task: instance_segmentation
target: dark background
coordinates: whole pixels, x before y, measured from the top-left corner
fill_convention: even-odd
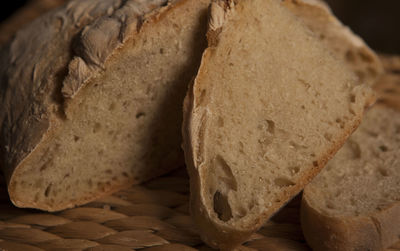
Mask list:
[[[400,54],[400,0],[326,0],[332,8],[334,12],[342,22],[351,27],[354,32],[358,34],[374,49],[380,52],[395,54]],[[1,22],[11,14],[18,8],[24,4],[27,0],[15,0],[13,1],[7,1],[7,7],[4,3],[1,9],[0,7],[1,17]]]

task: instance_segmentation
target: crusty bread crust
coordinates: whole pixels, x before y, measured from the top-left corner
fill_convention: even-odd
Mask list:
[[[301,207],[301,220],[303,232],[308,243],[314,250],[325,250],[329,251],[340,250],[346,251],[363,250],[377,251],[387,248],[398,240],[400,233],[400,203],[396,202],[390,205],[375,211],[367,215],[353,216],[330,216],[318,209],[318,206],[313,204],[312,196],[314,187],[309,185],[304,190]],[[374,89],[377,90],[379,98],[378,102],[383,104],[387,107],[400,111],[400,98],[399,93],[395,94],[391,92],[389,96],[385,93],[385,89],[390,88],[397,88],[400,75],[394,73],[400,66],[397,62],[398,57],[387,58],[383,57],[382,59],[388,72],[375,84]]]
[[[357,217],[337,217],[329,216],[324,213],[319,211],[312,203],[308,196],[312,196],[312,193],[307,186],[304,192],[301,207],[301,219],[303,232],[308,243],[314,250],[325,250],[329,251],[340,250],[346,251],[361,250],[365,250],[376,251],[385,249],[397,241],[400,231],[400,203],[395,203],[388,207],[369,215],[361,215]]]
[[[190,178],[191,197],[190,202],[190,206],[191,214],[195,222],[199,227],[200,234],[203,240],[210,246],[223,250],[233,250],[236,246],[245,241],[271,217],[286,203],[300,192],[321,170],[325,165],[341,147],[346,140],[359,125],[363,114],[358,115],[353,119],[354,124],[349,123],[343,130],[343,134],[337,138],[331,149],[320,158],[318,162],[310,166],[310,171],[305,173],[297,183],[281,193],[279,202],[272,202],[272,205],[257,218],[256,221],[244,227],[234,226],[229,226],[213,219],[210,214],[211,209],[206,206],[205,199],[202,195],[207,188],[202,184],[201,173],[202,171],[199,166],[202,159],[201,152],[201,136],[202,130],[201,125],[204,119],[203,114],[207,113],[206,109],[199,104],[202,100],[201,89],[208,88],[202,85],[202,77],[206,72],[206,66],[209,62],[210,58],[213,53],[213,48],[218,45],[218,41],[221,30],[231,15],[236,15],[230,11],[235,5],[235,1],[216,1],[211,7],[211,16],[209,22],[209,30],[207,34],[208,42],[208,48],[204,51],[200,67],[197,75],[190,85],[183,107],[184,118],[182,127],[183,139],[183,147],[185,154],[185,158]],[[375,102],[375,98],[372,94],[366,102],[365,107],[366,108]],[[215,7],[217,3],[221,8]]]
[[[120,184],[104,185],[95,195],[91,194],[71,201],[66,200],[63,204],[44,205],[40,203],[26,202],[23,195],[16,193],[15,184],[24,170],[24,165],[30,157],[38,153],[40,147],[52,141],[58,130],[71,113],[70,108],[80,90],[95,77],[101,75],[109,62],[118,57],[122,47],[130,42],[139,32],[145,32],[150,27],[155,25],[174,10],[185,4],[191,4],[195,1],[185,0],[118,1],[120,0],[100,1],[72,1],[64,6],[46,14],[18,33],[16,37],[5,49],[5,53],[1,59],[1,75],[7,80],[2,82],[1,89],[2,97],[0,101],[3,108],[0,112],[0,121],[2,125],[0,136],[0,152],[1,166],[7,181],[10,198],[16,206],[42,209],[48,211],[56,211],[83,204],[131,185],[163,174],[183,163],[181,156],[174,164],[169,163],[148,175]],[[24,57],[24,53],[32,53],[28,50],[41,50],[42,44],[46,44],[45,53],[35,58]],[[37,34],[39,30],[48,36],[43,39],[33,40],[31,47],[27,47],[25,41],[28,41]]]

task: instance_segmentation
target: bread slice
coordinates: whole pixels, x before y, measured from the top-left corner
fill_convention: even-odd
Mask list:
[[[191,182],[191,213],[200,230],[203,240],[212,246],[228,250],[242,242],[310,181],[339,148],[360,122],[364,109],[373,101],[373,94],[368,86],[357,84],[357,77],[340,61],[334,58],[306,27],[285,8],[279,0],[252,0],[224,1],[212,2],[208,36],[209,46],[203,54],[201,66],[185,99],[183,132],[185,156]]]
[[[1,156],[1,166],[7,179],[10,198],[16,206],[36,208],[51,211],[57,211],[93,200],[100,196],[165,173],[183,163],[181,144],[182,103],[190,80],[197,71],[202,51],[206,45],[207,9],[209,0],[184,0],[178,1],[156,0],[75,0],[41,17],[19,32],[3,53],[0,64],[1,85],[0,92],[0,121],[2,125],[0,134]]]
[[[393,109],[381,106],[374,106],[366,115],[361,125],[332,160],[328,163],[326,168],[304,189],[301,212],[301,219],[303,231],[307,241],[314,250],[368,250],[373,251],[382,250],[397,242],[400,234],[400,112]]]
[[[332,51],[335,57],[343,59],[347,64],[356,74],[359,78],[359,81],[371,85],[376,81],[383,72],[383,68],[378,56],[373,52],[363,40],[344,25],[335,17],[327,4],[321,0],[283,0],[284,5],[293,13],[301,19]]]

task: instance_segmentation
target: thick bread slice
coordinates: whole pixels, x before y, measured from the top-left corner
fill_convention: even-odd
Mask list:
[[[374,106],[366,115],[361,125],[332,160],[328,163],[326,168],[304,189],[301,212],[302,228],[307,241],[314,250],[344,250],[367,250],[371,251],[382,250],[397,242],[400,235],[400,112],[393,109],[381,106]]]
[[[29,207],[52,211],[59,210],[88,202],[102,195],[165,173],[183,162],[180,131],[182,116],[181,107],[188,83],[197,70],[202,51],[206,45],[205,40],[208,0],[184,0],[178,1],[156,0],[75,0],[41,17],[19,32],[2,54],[0,65],[1,82],[0,95],[0,121],[2,125],[0,134],[1,156],[1,166],[7,178],[10,198],[18,207]]]
[[[297,16],[315,33],[319,36],[320,40],[327,44],[328,47],[333,49],[333,55],[346,61],[348,66],[354,71],[359,78],[360,82],[372,85],[379,77],[383,72],[383,68],[378,56],[372,51],[360,37],[355,34],[347,27],[342,24],[334,15],[326,3],[321,0],[284,0],[283,3],[289,10]]]
[[[185,157],[190,176],[191,188],[191,212],[200,229],[203,240],[212,246],[228,250],[243,241],[310,181],[339,148],[360,122],[364,110],[373,100],[372,91],[365,85],[357,85],[357,78],[341,61],[334,58],[306,27],[285,8],[279,0],[249,0],[221,1],[212,2],[208,36],[209,46],[204,53],[199,71],[185,100],[183,132]]]

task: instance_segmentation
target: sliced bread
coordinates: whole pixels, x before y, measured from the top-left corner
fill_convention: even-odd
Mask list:
[[[366,115],[361,125],[319,175],[304,189],[301,212],[301,219],[303,231],[308,244],[315,250],[341,250],[346,251],[361,250],[378,251],[388,247],[398,241],[400,234],[400,112],[383,106],[374,106]]]
[[[361,125],[348,141],[316,179],[305,188],[302,202],[301,219],[305,236],[309,244],[316,250],[382,250],[397,241],[400,234],[400,126],[400,71],[399,57],[394,56],[390,57],[386,56],[381,58],[386,71],[383,77],[375,84],[374,88],[377,92],[379,105],[368,111]]]
[[[203,54],[201,65],[185,99],[183,132],[185,156],[191,183],[191,212],[204,241],[214,247],[229,250],[245,240],[291,198],[297,194],[312,179],[339,148],[360,122],[364,110],[374,99],[371,90],[365,85],[359,85],[354,73],[330,54],[312,32],[307,28],[277,0],[247,0],[221,1],[212,2],[208,35],[208,47]]]
[[[383,72],[383,68],[378,56],[374,53],[362,39],[345,26],[335,17],[327,4],[321,0],[284,0],[283,3],[287,8],[304,22],[327,46],[329,48],[333,49],[334,56],[342,59],[347,62],[347,65],[355,72],[358,77],[360,82],[372,85],[379,77]]]
[[[181,107],[188,83],[197,70],[202,51],[206,45],[207,9],[209,0],[182,0],[178,1],[156,0],[74,0],[34,21],[16,34],[15,38],[5,48],[0,59],[0,75],[2,79],[0,89],[0,141],[1,167],[7,179],[10,198],[16,206],[36,208],[51,211],[61,210],[93,200],[103,195],[162,174],[183,164],[180,129],[182,121]]]

